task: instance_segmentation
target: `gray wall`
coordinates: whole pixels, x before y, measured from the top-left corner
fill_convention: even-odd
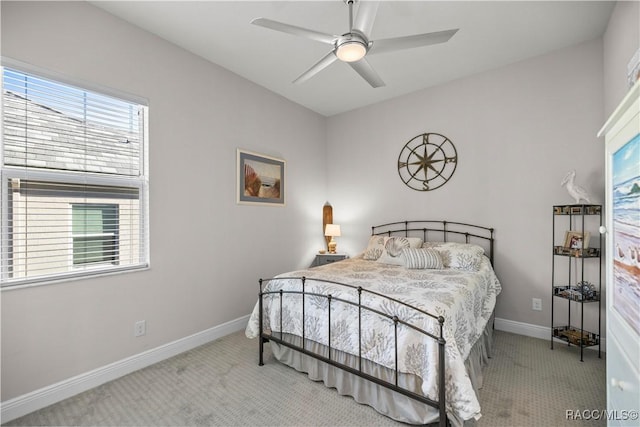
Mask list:
[[[368,229],[362,226],[404,219],[444,219],[490,226],[496,229],[496,269],[504,289],[498,301],[496,316],[513,321],[546,326],[550,326],[550,305],[552,205],[573,202],[559,183],[569,169],[577,169],[577,181],[593,193],[597,202],[604,200],[603,147],[596,134],[603,121],[602,58],[602,40],[596,40],[538,57],[330,118],[327,132],[329,197],[343,229],[342,247],[352,253],[362,249],[366,243]],[[399,178],[396,163],[401,149],[408,140],[424,132],[436,132],[448,136],[456,146],[459,162],[453,178],[441,188],[427,192],[414,191],[405,186]],[[543,309],[540,313],[531,309],[533,297],[542,299]]]
[[[634,54],[640,47],[640,1],[618,1],[612,13],[607,30],[603,38],[604,42],[604,78],[605,100],[605,115],[609,116],[627,93],[629,87],[627,83],[627,65]]]
[[[257,279],[311,264],[315,250],[323,243],[320,228],[322,207],[326,200],[325,161],[325,118],[295,104],[83,2],[62,3],[2,2],[2,55],[78,79],[148,98],[150,109],[150,152],[151,268],[147,271],[2,292],[2,397],[3,401],[249,314],[256,299]],[[239,206],[235,204],[236,147],[287,159],[286,207]],[[133,338],[134,321],[147,320],[147,336]]]

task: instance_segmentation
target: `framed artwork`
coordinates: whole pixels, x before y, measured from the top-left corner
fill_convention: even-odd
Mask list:
[[[237,152],[237,203],[242,204],[250,204],[277,205],[284,206],[285,202],[285,160],[238,149]]]
[[[613,269],[612,295],[613,307],[629,326],[634,330],[636,334],[640,335],[640,167],[638,160],[640,153],[640,133],[612,154],[612,178]]]
[[[583,233],[574,231],[567,231],[565,234],[564,248],[579,249],[588,248],[590,233],[588,232]]]

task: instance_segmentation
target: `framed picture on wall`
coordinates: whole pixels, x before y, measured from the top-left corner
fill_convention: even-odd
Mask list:
[[[285,160],[239,149],[237,149],[237,203],[244,204],[278,205],[285,206]]]

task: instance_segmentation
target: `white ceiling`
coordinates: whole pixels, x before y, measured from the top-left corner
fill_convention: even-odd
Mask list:
[[[366,58],[387,85],[374,89],[346,64],[337,61],[305,83],[295,85],[291,82],[325,55],[332,47],[318,42],[249,24],[253,18],[262,17],[331,34],[339,35],[348,31],[348,8],[342,0],[313,1],[90,1],[95,5],[270,90],[323,115],[329,116],[511,63],[602,36],[615,3],[610,1],[494,1],[385,1],[380,4],[370,40],[460,28],[448,43],[370,56]]]

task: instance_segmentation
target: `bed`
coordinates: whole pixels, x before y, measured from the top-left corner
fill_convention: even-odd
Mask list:
[[[482,414],[476,391],[482,386],[482,367],[490,357],[495,303],[501,287],[493,269],[494,229],[463,223],[430,220],[395,222],[372,227],[371,237],[365,250],[355,257],[323,266],[286,273],[272,279],[259,279],[259,297],[246,329],[248,338],[259,338],[259,364],[263,365],[264,344],[268,342],[276,359],[347,395],[398,421],[415,424],[463,425],[465,421],[479,418]]]

